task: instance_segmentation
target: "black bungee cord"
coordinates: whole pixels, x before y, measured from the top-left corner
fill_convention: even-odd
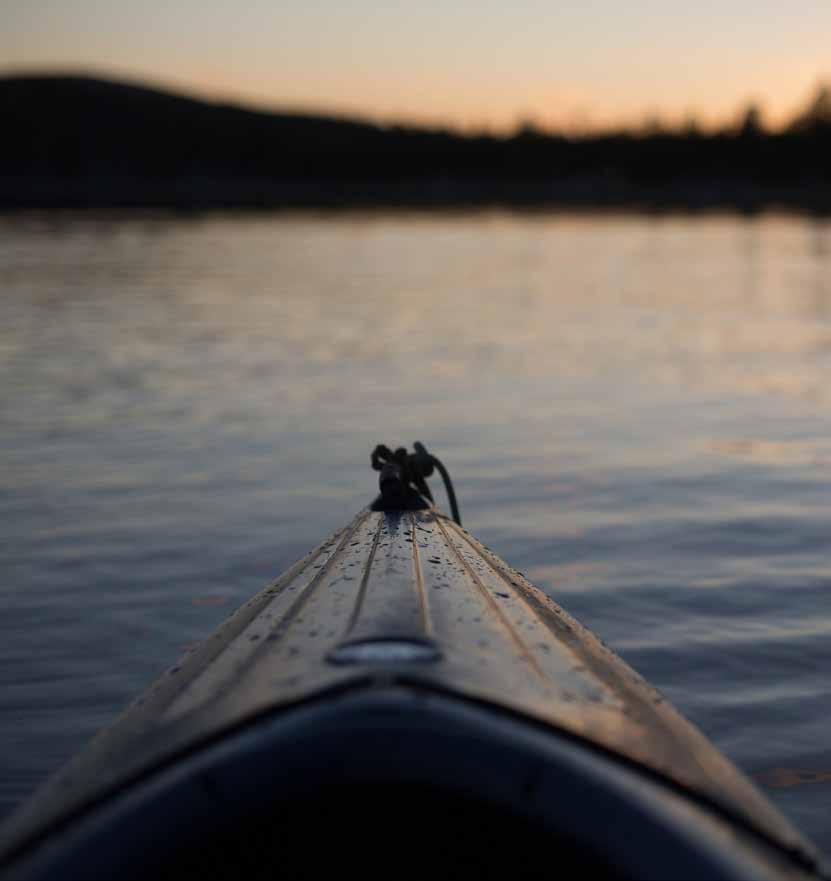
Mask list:
[[[414,452],[409,454],[403,446],[393,451],[385,445],[377,445],[371,455],[372,468],[380,472],[380,482],[381,495],[372,506],[377,510],[393,510],[398,509],[411,510],[426,507],[425,499],[432,505],[434,500],[426,479],[433,474],[434,468],[438,470],[442,478],[449,502],[453,520],[461,527],[461,520],[457,501],[452,481],[447,470],[441,461],[417,441],[413,444]]]

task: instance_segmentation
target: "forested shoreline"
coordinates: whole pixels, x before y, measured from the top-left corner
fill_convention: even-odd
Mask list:
[[[87,77],[15,76],[0,79],[0,108],[6,132],[0,142],[0,207],[179,207],[183,208],[372,205],[402,204],[418,206],[510,204],[710,208],[720,206],[751,210],[777,205],[831,212],[831,92],[825,88],[779,132],[764,130],[757,108],[749,108],[736,125],[705,133],[692,123],[680,130],[650,129],[571,135],[525,126],[508,135],[474,134],[290,113],[274,113],[208,102],[155,89]]]

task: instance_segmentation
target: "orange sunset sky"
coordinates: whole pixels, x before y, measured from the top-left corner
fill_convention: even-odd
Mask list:
[[[331,112],[379,119],[505,130],[528,118],[546,127],[586,130],[621,124],[637,125],[655,117],[673,125],[693,114],[707,126],[728,122],[751,100],[762,103],[767,123],[774,128],[807,103],[819,81],[831,78],[831,2],[827,0],[700,0],[694,4],[655,0],[585,0],[581,4],[516,0],[512,3],[425,0],[403,3],[246,0],[245,4],[103,0],[0,0],[0,71],[7,73],[36,70],[80,71],[147,81],[189,92],[271,107]]]

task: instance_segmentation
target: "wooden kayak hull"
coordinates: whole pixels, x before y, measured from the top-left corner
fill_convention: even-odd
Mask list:
[[[289,804],[310,804],[310,791],[328,793],[321,803],[353,805],[383,825],[389,812],[405,817],[432,792],[467,799],[464,816],[476,814],[473,804],[504,805],[504,818],[543,835],[569,842],[572,870],[591,852],[614,877],[818,877],[818,855],[743,775],[636,673],[556,604],[454,522],[432,510],[378,513],[367,509],[231,616],[217,632],[168,671],[18,813],[0,836],[0,851],[18,878],[70,877],[96,860],[101,877],[115,877],[119,865],[137,868],[158,837],[162,815],[172,824],[186,810],[195,836],[220,836],[230,803],[250,817],[279,815],[288,830]],[[157,859],[183,860],[183,833],[175,854]],[[421,832],[422,843],[429,851],[430,834]],[[492,821],[477,815],[480,829]],[[407,790],[409,804],[395,799]]]

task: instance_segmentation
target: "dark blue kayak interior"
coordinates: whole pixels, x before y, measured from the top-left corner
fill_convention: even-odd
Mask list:
[[[495,707],[399,680],[398,684],[359,683],[256,718],[123,785],[29,843],[9,869],[13,879],[184,878],[204,879],[349,878],[675,878],[748,879],[798,877],[806,867],[741,823],[667,783],[576,738]]]

